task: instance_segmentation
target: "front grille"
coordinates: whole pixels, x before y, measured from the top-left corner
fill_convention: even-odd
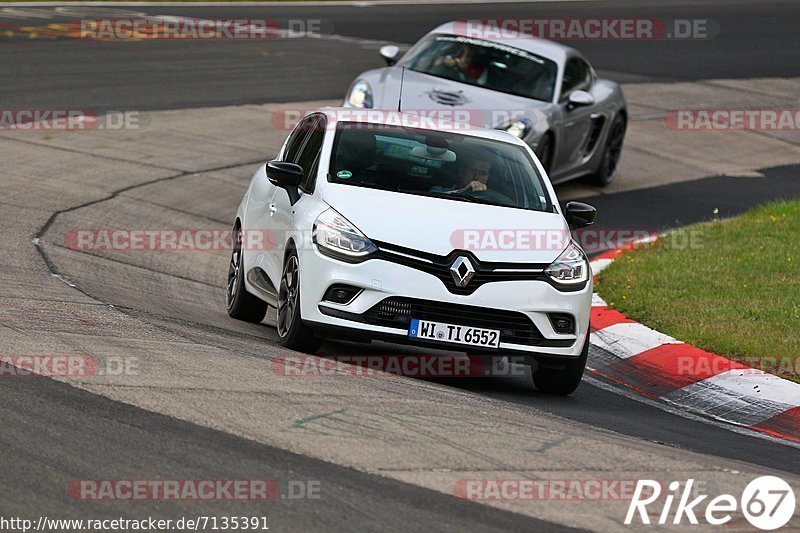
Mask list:
[[[527,264],[500,262],[481,262],[472,252],[455,250],[446,256],[437,255],[382,242],[374,241],[379,248],[375,255],[376,258],[385,260],[422,271],[437,277],[451,293],[461,295],[470,295],[485,283],[496,282],[526,280],[547,280],[541,271],[549,265],[545,264]],[[458,287],[449,270],[459,256],[468,257],[475,270],[475,274],[465,287]]]
[[[440,302],[436,302],[402,297],[392,297],[383,300],[361,315],[362,320],[368,323],[380,326],[399,328],[408,328],[412,318],[458,325],[497,330],[500,330],[500,342],[528,345],[538,345],[542,343],[543,338],[540,332],[526,315],[519,312]]]

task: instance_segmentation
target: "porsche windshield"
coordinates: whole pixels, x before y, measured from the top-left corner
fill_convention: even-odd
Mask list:
[[[556,81],[557,67],[555,62],[514,47],[483,40],[460,36],[439,34],[431,36],[402,61],[402,65],[412,70],[438,77],[522,97],[545,101],[552,101]]]
[[[374,188],[415,195],[541,211],[552,212],[552,206],[542,178],[525,148],[519,145],[455,133],[360,122],[343,122],[338,125],[329,170],[329,181],[346,185]]]

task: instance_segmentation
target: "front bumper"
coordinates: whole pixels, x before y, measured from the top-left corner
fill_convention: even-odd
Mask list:
[[[302,319],[321,333],[348,331],[351,338],[362,340],[380,339],[443,349],[463,351],[471,350],[469,346],[440,343],[425,344],[409,337],[407,327],[389,327],[375,322],[369,323],[363,318],[383,301],[392,298],[411,299],[481,308],[491,314],[492,310],[523,314],[538,333],[537,341],[533,343],[504,342],[502,336],[498,353],[522,353],[533,355],[564,357],[579,357],[588,331],[592,292],[591,278],[584,289],[564,293],[543,280],[522,280],[487,283],[477,288],[471,295],[452,294],[437,277],[417,269],[380,259],[373,259],[352,265],[324,255],[314,246],[300,253],[300,287]],[[346,306],[322,300],[324,293],[332,284],[348,284],[362,289],[358,296]],[[576,334],[560,334],[555,332],[549,313],[565,313],[574,317]],[[440,321],[465,326],[486,327],[457,314],[450,319]]]

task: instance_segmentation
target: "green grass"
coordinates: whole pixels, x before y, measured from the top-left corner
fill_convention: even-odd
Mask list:
[[[800,382],[800,201],[772,203],[750,211],[735,219],[695,225],[671,233],[655,244],[625,253],[599,275],[598,292],[609,306],[646,325],[697,347],[751,364],[760,361],[762,369]],[[771,365],[768,358],[780,359]]]

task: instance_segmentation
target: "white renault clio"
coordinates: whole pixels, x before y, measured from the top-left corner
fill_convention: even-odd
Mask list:
[[[325,338],[378,339],[489,356],[523,355],[535,367],[534,382],[540,391],[568,395],[579,385],[586,363],[592,287],[591,271],[585,254],[571,238],[570,230],[592,224],[596,213],[593,207],[572,201],[562,213],[551,185],[536,156],[524,142],[503,131],[479,128],[445,118],[384,111],[325,108],[304,117],[290,134],[277,157],[257,170],[238,209],[234,226],[235,244],[229,269],[226,304],[230,317],[260,323],[270,306],[277,308],[277,330],[282,346],[313,353]]]

